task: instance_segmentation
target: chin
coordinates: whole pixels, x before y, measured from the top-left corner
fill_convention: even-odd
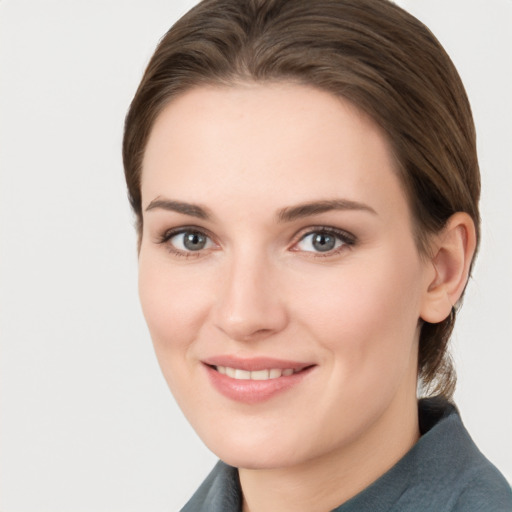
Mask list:
[[[221,435],[222,439],[203,436],[203,440],[209,449],[224,462],[233,467],[249,469],[276,469],[295,466],[315,455],[307,452],[309,443],[298,442],[293,436],[284,436],[274,435],[265,437],[253,432],[247,432],[242,436],[238,436],[230,431],[227,436],[224,430],[224,436]]]

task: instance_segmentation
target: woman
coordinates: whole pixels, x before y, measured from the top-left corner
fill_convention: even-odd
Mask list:
[[[381,0],[308,1],[296,0],[206,0],[186,14],[163,38],[145,73],[126,119],[123,158],[131,203],[138,219],[141,304],[164,376],[189,421],[220,461],[184,510],[252,511],[269,510],[345,511],[366,510],[512,510],[512,498],[508,484],[474,446],[450,400],[454,389],[454,373],[446,349],[478,245],[480,184],[471,111],[455,68],[437,41],[421,23],[391,3]],[[417,388],[430,399],[417,401]]]

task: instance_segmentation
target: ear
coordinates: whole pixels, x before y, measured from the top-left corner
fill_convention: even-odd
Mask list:
[[[449,316],[452,308],[461,297],[468,279],[471,264],[476,247],[476,234],[474,222],[467,213],[457,212],[449,218],[443,230],[432,239],[430,263],[433,267],[433,272],[429,274],[420,314],[422,319],[430,323],[439,323]]]

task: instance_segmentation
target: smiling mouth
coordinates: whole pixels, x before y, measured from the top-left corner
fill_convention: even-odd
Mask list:
[[[265,402],[274,396],[298,385],[314,368],[317,364],[304,364],[280,360],[264,358],[245,360],[227,357],[219,357],[220,361],[213,361],[203,362],[211,382],[215,389],[229,399],[246,404],[253,404]]]

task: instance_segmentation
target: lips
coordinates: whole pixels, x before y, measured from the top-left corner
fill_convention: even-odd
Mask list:
[[[232,400],[248,404],[263,402],[299,384],[312,370],[316,366],[312,363],[307,363],[269,358],[259,358],[243,359],[230,356],[220,356],[207,359],[203,362],[213,387],[224,396]]]

